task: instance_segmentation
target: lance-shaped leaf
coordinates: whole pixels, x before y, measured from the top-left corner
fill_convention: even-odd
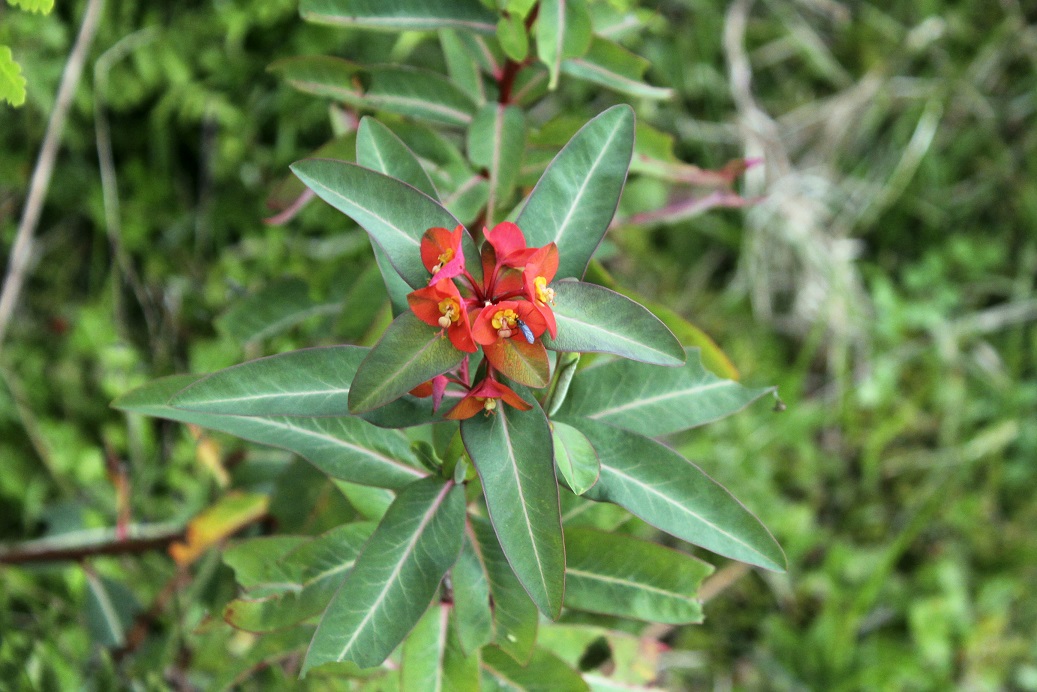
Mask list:
[[[588,436],[599,456],[602,471],[599,480],[586,494],[587,498],[615,503],[651,524],[677,537],[727,557],[778,572],[786,570],[786,560],[781,548],[763,525],[723,487],[710,478],[699,468],[669,448],[648,438],[586,419],[578,419],[573,423]]]
[[[454,602],[453,615],[459,644],[464,653],[471,653],[493,640],[493,618],[490,606],[490,590],[489,583],[481,557],[472,537],[466,534],[464,545],[461,553],[451,572],[451,581],[454,591]],[[516,588],[522,589],[516,582]]]
[[[564,59],[576,57],[587,51],[592,37],[592,26],[590,13],[584,0],[541,0],[536,33],[538,56],[549,69],[551,90],[556,86],[561,64]]]
[[[628,536],[586,529],[570,529],[566,531],[567,574],[566,607],[647,621],[675,624],[697,623],[703,620],[701,604],[696,596],[701,580],[713,571],[712,566],[684,553]]]
[[[441,75],[433,71],[404,66],[364,66],[339,58],[328,56],[304,56],[288,58],[276,62],[269,68],[298,90],[312,94],[331,98],[356,108],[368,108],[390,112],[459,127],[468,126],[476,109],[476,104],[465,92]]]
[[[480,69],[479,63],[465,48],[457,32],[449,29],[439,31],[439,36],[446,65],[447,72],[452,81],[474,98],[480,104],[485,103],[486,99],[485,87]]]
[[[595,484],[599,476],[600,468],[596,452],[590,442],[582,432],[560,421],[553,421],[551,424],[556,466],[561,477],[572,492],[580,496]]]
[[[361,121],[356,136],[356,160],[359,165],[407,183],[438,202],[439,198],[435,186],[415,155],[405,143],[384,125],[366,115]],[[385,251],[372,238],[372,243],[377,263],[385,281],[386,288],[394,307],[394,315],[398,315],[408,309],[406,297],[411,288],[395,268]]]
[[[457,558],[463,537],[465,509],[463,487],[431,477],[413,483],[402,490],[369,540],[323,616],[309,648],[302,669],[303,674],[314,666],[333,661],[350,661],[363,668],[381,664],[403,639],[426,610],[443,576]]]
[[[243,343],[256,342],[285,331],[311,317],[318,315],[334,315],[342,310],[342,302],[338,300],[318,301],[310,297],[308,285],[299,278],[291,278],[276,281],[237,302],[217,319],[217,326],[234,340]]]
[[[742,409],[755,400],[774,391],[774,387],[748,388],[736,382],[720,378],[703,367],[698,349],[688,349],[686,364],[680,368],[661,368],[636,362],[617,360],[587,368],[576,375],[560,414],[564,418],[584,417],[652,437],[669,434],[715,421]]]
[[[651,86],[642,81],[642,76],[649,65],[649,61],[627,50],[620,45],[608,40],[595,37],[588,51],[583,55],[563,62],[560,69],[568,75],[603,86],[609,89],[640,98],[663,100],[671,98],[674,92],[670,89]]]
[[[551,434],[546,417],[537,405],[532,410],[522,411],[508,407],[498,407],[495,414],[490,416],[478,415],[461,422],[461,431],[464,444],[479,474],[490,518],[503,550],[513,570],[541,611],[555,619],[560,612],[564,587],[564,555],[557,484],[554,473]]]
[[[405,437],[398,431],[384,430],[355,417],[250,417],[187,411],[170,407],[165,403],[182,388],[199,380],[200,376],[182,375],[159,379],[126,394],[112,403],[113,407],[127,411],[179,421],[221,431],[255,442],[285,449],[304,457],[320,470],[330,476],[364,485],[398,489],[426,475],[425,471],[415,468],[417,462]]]
[[[530,195],[516,222],[523,230],[530,247],[539,247],[551,242],[557,242],[560,262],[557,277],[582,277],[588,263],[606,231],[618,204],[632,155],[634,136],[634,115],[629,106],[621,105],[610,108],[587,123],[554,158]]]
[[[419,31],[454,28],[485,33],[493,33],[498,16],[476,0],[395,0],[389,3],[382,0],[301,0],[300,13],[304,19],[311,22],[367,29],[396,32],[412,30]]]
[[[140,608],[131,590],[121,583],[99,575],[93,569],[83,569],[88,588],[85,612],[87,629],[95,643],[108,647],[120,647],[126,644],[126,633],[133,626],[134,617]]]
[[[253,632],[267,632],[293,625],[320,614],[326,607],[353,565],[360,550],[375,528],[373,523],[359,522],[343,525],[285,551],[271,551],[266,539],[255,539],[237,544],[225,554],[224,561],[235,569],[237,579],[242,584],[249,562],[257,561],[267,566],[268,573],[262,581],[251,580],[244,595],[228,604],[223,613],[224,620],[235,627]]]
[[[487,209],[486,227],[494,226],[494,212],[499,204],[508,200],[514,189],[520,168],[525,142],[525,120],[522,110],[516,107],[493,103],[488,103],[480,109],[469,127],[467,139],[469,157],[474,164],[486,168],[489,176],[490,194]]]
[[[539,620],[537,608],[513,572],[490,523],[479,517],[469,517],[471,532],[474,536],[478,555],[485,569],[493,600],[493,623],[495,631],[495,643],[521,664],[527,663],[535,645]]]
[[[438,201],[438,192],[416,156],[399,137],[383,124],[369,116],[365,116],[361,121],[357,131],[356,158],[359,165],[398,179],[412,186],[432,198]]]
[[[480,689],[480,664],[478,652],[468,652],[463,649],[460,640],[456,621],[453,617],[456,613],[456,604],[452,614],[451,621],[448,625],[447,638],[447,645],[443,661],[444,689],[459,692]]]
[[[295,416],[349,416],[347,401],[351,383],[359,365],[369,352],[367,348],[348,345],[298,350],[258,359],[218,371],[183,389],[170,399],[169,406],[188,410],[233,415],[256,416],[284,415]]]
[[[433,227],[456,228],[458,220],[431,197],[396,179],[351,163],[327,159],[307,159],[291,165],[293,172],[320,197],[361,225],[387,254],[394,267],[413,289],[427,285],[430,276],[420,260],[420,239],[427,229]],[[479,263],[474,241],[465,231],[462,241],[468,267],[477,267]]]
[[[590,688],[578,672],[552,653],[538,647],[527,664],[521,666],[513,659],[494,647],[488,647],[483,651],[482,668],[498,684],[500,689],[519,690],[531,692],[590,692]]]
[[[402,650],[400,692],[442,692],[445,688],[444,671],[444,662],[447,649],[449,606],[436,603],[431,606],[421,618],[403,644]]]
[[[359,366],[348,396],[349,409],[356,413],[366,412],[398,399],[415,387],[458,365],[466,354],[454,347],[442,330],[423,323],[411,312],[406,312],[396,318]]]
[[[555,291],[554,312],[557,323],[558,336],[554,339],[545,334],[543,340],[546,347],[557,351],[613,353],[631,359],[658,365],[674,366],[683,364],[685,359],[684,348],[664,324],[643,306],[613,291],[593,284],[568,280],[551,283],[551,288]]]

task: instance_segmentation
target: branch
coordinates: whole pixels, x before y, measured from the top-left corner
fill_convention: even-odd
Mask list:
[[[185,539],[187,527],[167,524],[151,524],[131,527],[128,539],[118,540],[116,529],[110,528],[73,532],[26,542],[10,546],[0,546],[0,564],[18,564],[54,561],[73,561],[93,556],[106,555],[137,554],[159,549],[164,550],[171,544]]]
[[[33,238],[50,182],[67,114],[80,79],[88,51],[97,29],[105,0],[88,0],[79,33],[66,64],[32,179],[22,218],[11,251],[8,269],[0,296],[0,350],[27,274],[33,247]]]

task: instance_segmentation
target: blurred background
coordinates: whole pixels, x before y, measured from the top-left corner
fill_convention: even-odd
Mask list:
[[[789,555],[787,576],[723,566],[707,594],[706,623],[669,633],[664,682],[668,689],[1037,689],[1037,408],[1037,8],[1020,0],[930,0],[908,3],[820,0],[658,0],[646,28],[623,43],[651,61],[648,81],[676,90],[668,102],[632,102],[641,120],[675,136],[680,159],[713,170],[736,158],[760,159],[742,178],[740,193],[756,204],[655,223],[616,226],[600,257],[621,284],[674,309],[710,334],[752,386],[777,384],[785,411],[765,403],[672,441],[762,518]],[[328,102],[292,91],[265,70],[272,61],[293,55],[333,53],[372,62],[425,60],[433,47],[403,36],[354,33],[302,23],[294,0],[139,3],[108,0],[64,125],[23,290],[0,347],[0,544],[115,526],[120,521],[181,523],[210,504],[227,473],[238,487],[267,482],[284,457],[221,438],[197,439],[181,426],[125,417],[107,406],[113,398],[158,375],[215,370],[248,358],[314,344],[365,340],[389,320],[385,308],[361,299],[376,281],[364,233],[325,205],[311,204],[287,225],[263,222],[289,165],[330,137]],[[234,594],[233,576],[216,555],[199,561],[183,584],[167,554],[156,551],[74,563],[0,567],[0,688],[81,689],[167,689],[183,671],[215,669],[248,650],[252,641],[213,624],[205,615]],[[47,17],[0,6],[0,44],[10,46],[27,80],[28,100],[18,109],[0,104],[0,260],[8,261],[61,76],[88,2],[60,0]],[[329,496],[316,473],[299,463],[309,496],[272,499],[281,527],[333,525],[344,500]],[[248,327],[240,300],[263,289],[296,293],[304,317],[274,331]],[[535,119],[566,111],[589,117],[623,98],[565,79]],[[663,207],[668,188],[639,178],[626,187],[620,214]],[[105,626],[105,607],[149,625],[138,640]]]

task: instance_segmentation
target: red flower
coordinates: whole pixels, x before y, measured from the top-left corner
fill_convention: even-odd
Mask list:
[[[479,350],[474,342],[468,314],[464,307],[465,303],[453,281],[449,279],[443,279],[430,286],[414,291],[407,296],[408,302],[415,315],[427,324],[445,329],[453,345],[459,350],[471,353]]]
[[[459,225],[452,231],[439,227],[429,228],[422,237],[420,245],[420,251],[423,264],[432,275],[429,284],[445,279],[450,279],[463,273],[465,268],[465,260],[461,245],[464,232],[463,226]]]
[[[506,403],[520,410],[530,410],[532,406],[521,398],[518,394],[505,385],[492,379],[486,378],[477,385],[445,416],[449,419],[460,420],[470,418],[483,410],[487,416],[495,411],[498,405],[498,400],[502,399]]]
[[[534,305],[528,301],[506,300],[483,307],[475,319],[475,323],[472,329],[472,336],[475,342],[484,346],[494,344],[500,340],[510,338],[528,341],[528,336],[520,326],[519,321],[525,324],[534,339],[540,336],[547,329],[547,322]]]
[[[555,317],[549,305],[554,305],[554,290],[547,286],[557,273],[558,263],[557,245],[553,242],[536,250],[528,259],[522,272],[524,293],[527,298],[535,307],[546,323],[548,331],[553,339],[557,336],[557,329]]]

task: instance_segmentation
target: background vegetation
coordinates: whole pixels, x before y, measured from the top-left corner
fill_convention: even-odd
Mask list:
[[[841,3],[818,0],[659,0],[648,32],[626,37],[626,45],[652,61],[649,80],[677,91],[671,102],[634,104],[641,119],[677,136],[681,159],[711,169],[744,155],[765,160],[746,174],[744,194],[763,198],[748,210],[717,210],[673,224],[618,227],[600,256],[623,283],[679,311],[712,335],[752,385],[777,384],[788,409],[777,415],[764,404],[680,438],[678,447],[754,510],[787,550],[790,573],[779,576],[728,566],[711,584],[705,625],[658,633],[673,647],[660,659],[666,688],[891,689],[1037,689],[1036,553],[1037,413],[1037,129],[1037,13],[1018,2]],[[290,55],[331,53],[376,61],[428,61],[434,50],[413,37],[351,33],[302,23],[291,0],[263,2],[108,3],[71,108],[38,231],[33,268],[0,353],[0,542],[114,526],[122,509],[137,522],[181,524],[219,498],[224,471],[236,487],[262,491],[288,463],[279,452],[257,453],[223,437],[197,440],[181,426],[123,417],[107,407],[112,398],[157,375],[214,370],[257,355],[319,343],[361,341],[384,326],[388,311],[358,299],[371,264],[362,232],[324,205],[312,204],[289,225],[264,224],[265,202],[288,168],[329,136],[327,103],[291,91],[266,72],[268,63]],[[258,656],[255,641],[208,616],[234,595],[233,577],[214,550],[182,575],[163,551],[69,563],[0,567],[0,679],[19,689],[110,689],[131,678],[141,690],[210,685],[250,669]],[[0,248],[11,248],[60,77],[86,3],[65,2],[47,17],[0,8],[0,44],[10,46],[29,84],[26,105],[0,111]],[[243,341],[227,311],[245,295],[286,277],[304,277],[314,316],[285,333]],[[305,497],[272,497],[270,512],[281,530],[320,531],[353,511],[313,473]],[[587,118],[615,102],[616,96],[565,81],[551,108]],[[621,212],[661,207],[661,187],[628,187]],[[106,593],[122,612],[123,633],[99,627]],[[290,683],[274,668],[255,673],[256,688]],[[347,310],[330,314],[318,306],[344,300]]]

